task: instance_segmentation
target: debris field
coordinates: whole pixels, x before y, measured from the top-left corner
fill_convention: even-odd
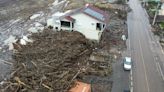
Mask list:
[[[107,69],[110,68],[108,63],[103,66],[109,66],[107,67],[99,67],[101,63],[102,62],[91,62],[89,59],[90,56],[95,47],[95,43],[92,42],[86,39],[81,33],[77,32],[71,32],[61,31],[59,32],[53,31],[49,29],[45,29],[43,32],[39,33],[33,33],[29,38],[33,40],[33,42],[26,45],[23,45],[17,44],[18,46],[15,51],[13,57],[15,61],[13,65],[13,70],[11,74],[11,78],[3,83],[0,88],[2,92],[67,92],[68,89],[74,85],[76,85],[73,83],[77,80],[82,80],[83,76],[92,75],[98,75],[99,73],[106,72],[106,74],[110,74],[112,72]],[[107,70],[109,72],[107,72],[103,70]],[[106,75],[101,75],[104,76]]]

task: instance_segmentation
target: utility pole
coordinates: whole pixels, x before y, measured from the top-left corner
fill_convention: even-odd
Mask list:
[[[160,6],[160,2],[158,2],[158,3],[154,17],[152,25],[156,24],[155,23],[158,12],[159,6]]]
[[[147,2],[149,1],[147,0],[142,0],[143,4],[143,7],[145,7]]]

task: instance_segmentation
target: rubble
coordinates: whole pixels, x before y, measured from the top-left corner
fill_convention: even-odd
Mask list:
[[[4,41],[4,45],[8,45],[9,49],[9,50],[13,50],[13,46],[12,43],[16,42],[16,38],[14,36],[10,35],[9,38]]]
[[[124,42],[126,40],[126,36],[125,35],[121,35],[123,36],[121,37]]]
[[[36,26],[34,27],[30,27],[28,30],[28,32],[33,33],[35,33],[43,31],[45,27],[43,26]]]
[[[96,5],[94,6],[100,7],[98,8],[109,9],[107,10],[111,9],[112,11],[112,9],[117,10],[129,12],[131,11],[131,8],[126,4],[116,4],[106,3],[98,2],[94,4]]]
[[[23,39],[27,42],[32,42],[34,41],[30,39],[29,40],[28,35],[24,36],[21,38]]]
[[[56,6],[59,2],[59,0],[55,0],[52,4],[54,6]]]
[[[13,6],[8,5],[4,6],[0,6],[0,11],[6,11],[6,14],[0,15],[0,36],[0,48],[1,46],[2,50],[0,50],[0,60],[12,61],[12,59],[11,55],[13,54],[13,50],[9,50],[9,45],[5,45],[4,42],[7,39],[11,36],[13,36],[17,39],[22,37],[24,35],[30,34],[33,33],[27,30],[32,27],[36,27],[35,29],[38,31],[36,32],[42,32],[43,27],[47,26],[46,25],[46,19],[50,16],[55,12],[60,11],[63,9],[64,3],[62,3],[56,6],[53,6],[53,10],[50,10],[49,8],[49,4],[53,4],[51,3],[55,0],[46,0],[48,1],[40,0],[42,1],[34,0],[23,0],[23,1],[18,0],[11,3],[11,5],[15,5]],[[7,73],[11,71],[11,69],[12,65],[10,68],[7,66],[2,64],[1,66],[0,73],[0,80],[4,80],[2,79],[7,78],[8,74]],[[38,17],[36,19],[30,20],[30,16],[34,14],[41,13],[41,12],[44,13],[44,16]],[[41,26],[35,25],[35,22],[37,22],[43,25],[44,26]],[[11,41],[10,46],[12,46],[12,42]],[[39,27],[39,31],[36,28]],[[5,3],[8,4],[8,2]],[[16,10],[20,9],[19,10],[19,11]],[[9,1],[11,0],[7,0]],[[60,1],[62,0],[58,0]],[[32,2],[34,3],[31,3]]]
[[[17,91],[18,92],[26,91],[31,92],[31,91],[44,92],[64,92],[68,90],[74,83],[75,80],[79,80],[80,78],[82,81],[83,76],[91,75],[104,76],[105,76],[111,73],[111,71],[107,69],[111,68],[109,62],[93,62],[89,60],[89,57],[95,47],[95,44],[94,44],[88,40],[81,34],[77,32],[68,32],[64,31],[56,32],[47,29],[40,33],[33,33],[30,38],[31,39],[33,40],[33,43],[27,43],[27,45],[19,45],[22,47],[18,49],[17,50],[13,56],[13,57],[15,61],[13,64],[14,68],[12,73],[11,74],[11,79],[4,83],[4,84],[1,89],[5,92]],[[100,66],[102,63],[103,67],[105,64],[105,68]],[[108,71],[103,71],[106,69]]]
[[[34,14],[31,16],[30,17],[31,20],[33,20],[39,17],[44,16],[44,13],[43,12],[39,12],[35,14]]]
[[[32,27],[27,30],[32,33],[37,33],[38,31],[39,30],[35,27]]]

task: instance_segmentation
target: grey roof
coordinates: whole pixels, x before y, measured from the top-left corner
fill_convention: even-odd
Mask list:
[[[66,16],[70,16],[78,13],[83,13],[99,21],[106,23],[108,23],[109,19],[109,17],[107,13],[102,10],[99,9],[91,5],[83,7],[76,9],[75,9],[68,13],[60,17],[60,19],[62,19],[66,17]]]
[[[86,13],[102,21],[104,21],[105,20],[104,15],[101,14],[89,8],[88,8],[84,10],[84,13]]]

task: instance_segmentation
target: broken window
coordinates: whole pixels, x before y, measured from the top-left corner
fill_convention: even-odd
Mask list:
[[[49,25],[51,26],[48,26],[49,29],[53,29],[53,26]]]
[[[74,28],[74,23],[72,23],[72,28]]]
[[[103,24],[103,28],[105,28],[105,24]]]
[[[96,30],[100,30],[101,32],[101,23],[96,23]]]
[[[61,21],[61,27],[70,27],[70,22],[65,21]]]
[[[58,30],[58,27],[55,27],[56,30]]]

